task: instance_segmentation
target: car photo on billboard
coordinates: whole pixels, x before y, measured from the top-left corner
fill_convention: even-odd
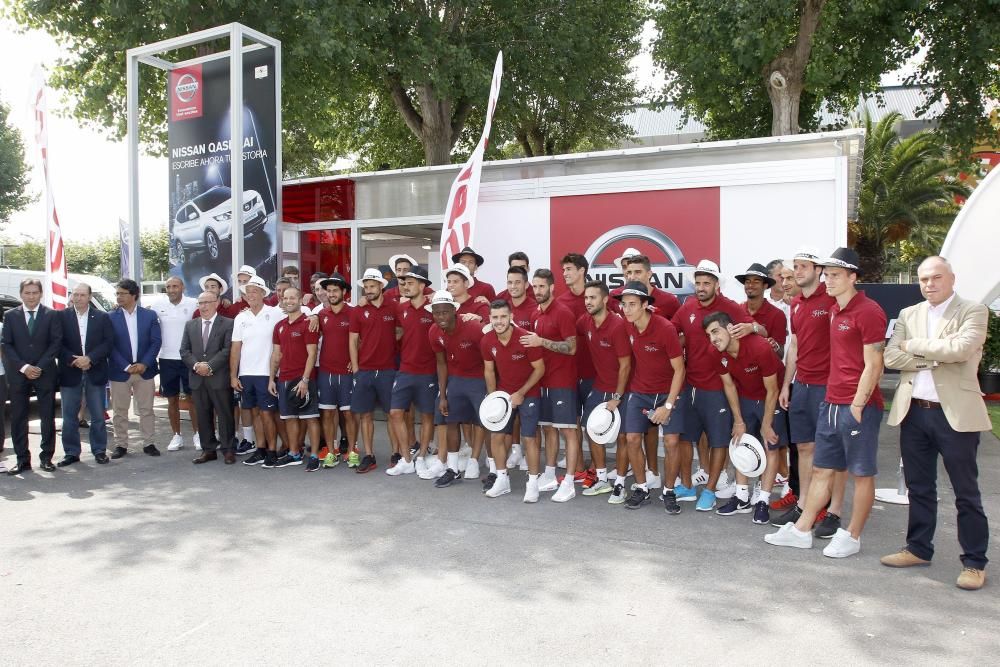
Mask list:
[[[171,249],[171,258],[176,266],[184,263],[186,253],[205,251],[212,260],[218,259],[223,249],[223,244],[231,244],[233,234],[232,215],[232,190],[226,186],[216,186],[181,205],[174,217],[172,228],[173,243]],[[243,194],[243,234],[245,239],[264,229],[268,216],[262,197],[256,190],[246,190]]]

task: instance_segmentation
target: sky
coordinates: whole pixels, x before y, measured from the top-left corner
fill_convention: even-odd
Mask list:
[[[127,149],[124,143],[111,141],[99,130],[82,125],[65,114],[66,106],[58,91],[48,89],[50,177],[63,235],[69,241],[85,242],[108,236],[118,236],[118,219],[126,219],[128,214]],[[0,69],[0,97],[11,109],[10,120],[21,131],[29,164],[33,167],[31,192],[40,195],[37,202],[13,216],[0,235],[8,243],[44,238],[46,221],[44,177],[40,167],[40,155],[34,136],[29,102],[34,68],[51,69],[64,52],[49,35],[39,30],[21,34],[10,20],[0,18],[0,62],[7,64]],[[165,226],[168,213],[168,165],[166,159],[140,156],[140,225],[143,230]],[[665,76],[654,67],[648,48],[654,36],[652,25],[648,23],[643,33],[643,52],[632,61],[635,76],[640,86],[662,86]],[[899,83],[899,72],[883,76],[883,84]]]

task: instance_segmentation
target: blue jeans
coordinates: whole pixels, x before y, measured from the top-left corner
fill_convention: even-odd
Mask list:
[[[82,401],[85,397],[89,419],[89,438],[91,451],[94,455],[105,452],[107,447],[107,428],[104,416],[105,385],[90,384],[84,379],[81,384],[74,387],[60,387],[63,426],[62,431],[62,442],[65,456],[81,456],[81,443],[79,431],[79,409]]]

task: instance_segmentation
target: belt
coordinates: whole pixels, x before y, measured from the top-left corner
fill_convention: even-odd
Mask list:
[[[911,399],[911,402],[917,406],[926,409],[941,409],[942,407],[941,403],[922,399]]]

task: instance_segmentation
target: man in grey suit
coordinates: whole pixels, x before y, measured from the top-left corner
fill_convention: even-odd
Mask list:
[[[929,565],[934,553],[933,538],[936,525],[938,455],[942,458],[956,496],[958,533],[963,567],[956,586],[973,591],[984,586],[989,530],[978,484],[977,451],[981,432],[992,428],[977,379],[977,370],[986,336],[989,311],[984,305],[963,300],[954,291],[955,276],[947,260],[935,256],[925,259],[918,269],[918,281],[926,301],[901,311],[885,353],[885,366],[902,371],[888,421],[891,426],[901,425],[900,444],[909,499],[907,545],[899,552],[881,558],[882,564],[896,568]]]
[[[185,325],[180,348],[181,359],[189,371],[190,385],[198,419],[198,431],[203,450],[201,455],[193,460],[196,465],[216,460],[218,456],[216,450],[221,441],[225,464],[234,464],[236,460],[233,444],[234,426],[232,392],[230,380],[229,361],[234,321],[218,314],[219,301],[217,295],[211,292],[204,292],[198,296],[199,316]],[[214,435],[214,423],[217,418],[219,427],[218,440]]]

